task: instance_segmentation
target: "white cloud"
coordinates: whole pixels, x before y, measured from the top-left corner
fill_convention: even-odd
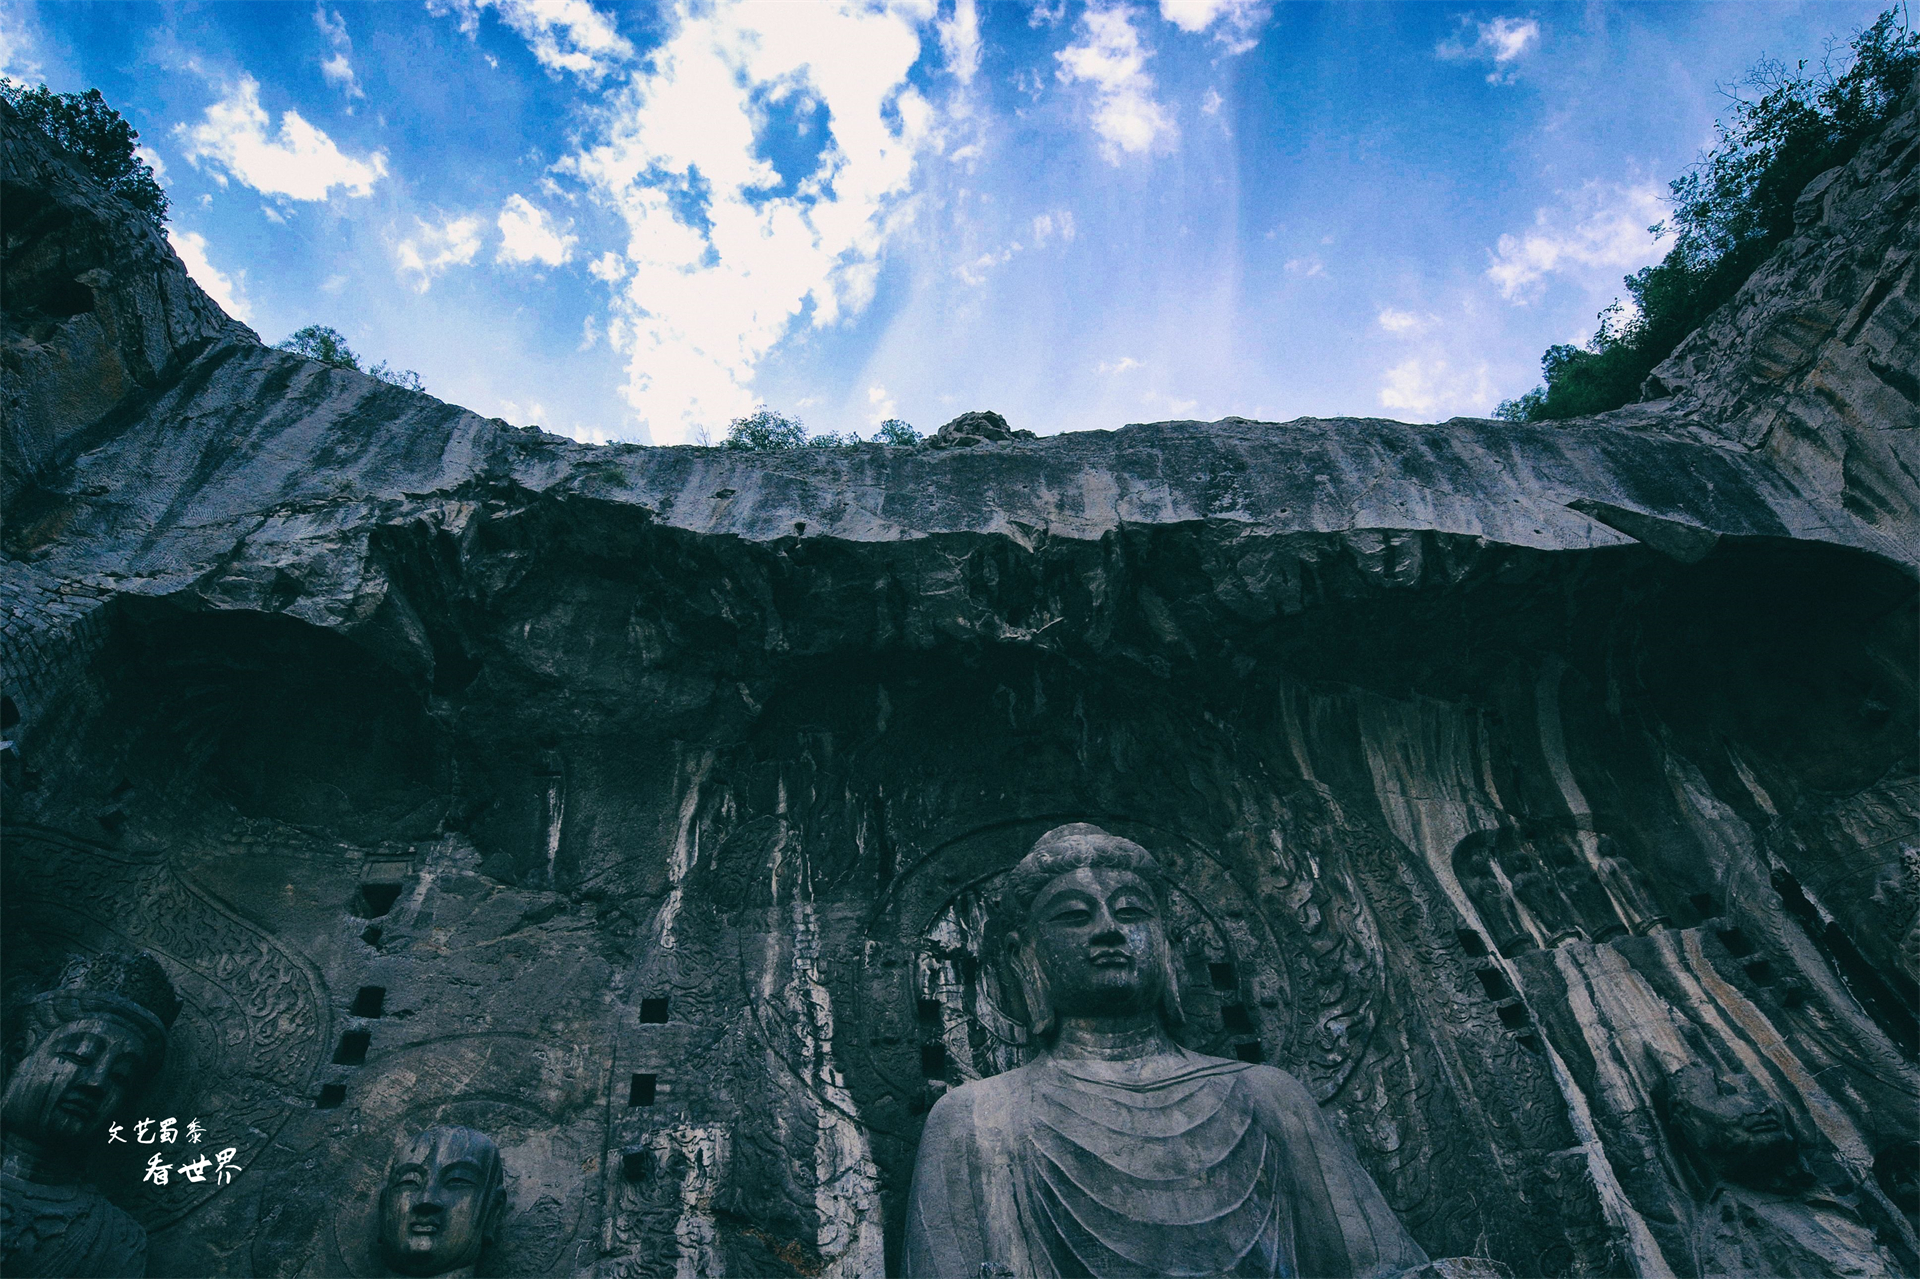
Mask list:
[[[1051,27],[1056,26],[1064,19],[1067,7],[1067,0],[1029,0],[1029,26],[1033,28]]]
[[[676,26],[622,90],[610,95],[601,118],[604,140],[561,161],[625,219],[627,274],[615,291],[608,338],[629,360],[624,394],[656,444],[682,443],[696,432],[752,410],[755,369],[805,312],[818,328],[862,310],[873,296],[881,253],[911,182],[916,154],[929,141],[931,108],[905,77],[920,55],[922,28],[929,17],[837,4],[718,2],[678,12]],[[818,152],[811,172],[781,172],[764,156],[768,139],[784,154]],[[825,126],[799,138],[796,123],[814,121]],[[794,109],[804,96],[819,104],[812,112]]]
[[[588,270],[590,274],[608,284],[614,284],[623,278],[626,272],[625,260],[616,252],[610,250],[605,252],[589,264]]]
[[[1023,247],[1016,241],[999,253],[986,253],[955,267],[955,275],[970,286],[978,286],[985,283],[988,271],[1009,261]]]
[[[1493,403],[1495,396],[1487,365],[1482,363],[1471,369],[1458,369],[1443,357],[1413,357],[1388,370],[1379,392],[1379,401],[1385,407],[1409,412],[1427,420],[1438,420],[1443,417],[1483,414]]]
[[[976,0],[956,0],[952,16],[938,23],[937,29],[948,68],[962,84],[970,84],[980,65],[982,49]]]
[[[876,425],[898,416],[897,406],[893,398],[883,385],[874,384],[868,388],[869,415],[868,420],[870,424]]]
[[[38,56],[42,40],[31,11],[27,6],[10,6],[5,23],[0,21],[0,73],[18,81],[30,84],[45,81],[45,72]]]
[[[507,200],[496,222],[502,238],[495,261],[522,264],[537,262],[549,266],[559,266],[569,260],[578,237],[557,226],[549,215],[519,194],[513,194]]]
[[[1486,274],[1509,302],[1526,303],[1539,296],[1546,276],[1557,274],[1611,275],[1656,261],[1664,250],[1664,239],[1654,237],[1647,228],[1666,214],[1660,188],[1650,184],[1631,187],[1612,184],[1590,183],[1555,207],[1538,209],[1533,227],[1524,233],[1501,235]]]
[[[474,216],[451,216],[434,225],[416,217],[417,231],[414,236],[398,242],[393,248],[400,271],[414,277],[414,286],[419,292],[426,293],[433,278],[451,267],[470,265],[481,246],[482,220]]]
[[[1303,278],[1324,277],[1326,273],[1324,263],[1318,255],[1290,259],[1285,262],[1283,268],[1287,275]]]
[[[324,201],[336,186],[355,197],[365,197],[387,172],[385,152],[377,151],[362,160],[343,154],[328,136],[291,109],[282,115],[277,135],[269,137],[270,116],[260,105],[258,82],[244,73],[223,99],[208,107],[202,124],[177,126],[175,132],[184,142],[187,157],[198,167],[203,160],[215,166],[214,178],[224,186],[229,176],[260,192],[305,201]]]
[[[330,14],[322,3],[317,3],[313,16],[315,25],[329,43],[333,55],[321,63],[321,71],[326,82],[342,89],[349,99],[366,97],[359,84],[351,63],[352,46],[343,17],[337,13]]]
[[[168,226],[166,233],[169,242],[192,278],[228,315],[243,322],[252,320],[252,308],[240,291],[238,282],[213,266],[208,257],[206,239],[198,233],[181,231]]]
[[[1517,60],[1540,43],[1540,28],[1537,20],[1497,17],[1489,22],[1477,24],[1462,18],[1463,27],[1472,25],[1476,39],[1468,43],[1462,35],[1441,42],[1435,49],[1436,55],[1445,60],[1475,61],[1492,66],[1485,79],[1492,84],[1511,83],[1515,76]]]
[[[1199,34],[1218,23],[1216,38],[1234,54],[1249,51],[1259,42],[1254,32],[1268,17],[1267,0],[1160,0],[1160,12],[1163,19],[1189,34]]]
[[[494,9],[505,24],[527,42],[537,61],[550,71],[565,71],[595,83],[635,55],[631,44],[620,35],[611,20],[585,0],[427,0],[430,12],[456,15],[462,31],[471,36],[477,32],[479,14],[486,9]]]
[[[589,350],[596,346],[600,336],[600,332],[596,315],[591,312],[584,317],[582,327],[582,337],[577,349],[581,351]]]
[[[1056,234],[1064,244],[1075,240],[1077,229],[1071,210],[1060,210],[1055,212],[1038,214],[1032,221],[1032,238],[1036,249],[1044,247]]]
[[[1086,83],[1094,87],[1096,98],[1091,124],[1101,141],[1102,155],[1117,166],[1124,155],[1172,149],[1178,132],[1167,110],[1153,96],[1155,84],[1144,65],[1151,52],[1143,47],[1126,7],[1088,8],[1080,18],[1080,40],[1055,54],[1059,67],[1057,74],[1062,83]]]
[[[1113,362],[1103,362],[1098,365],[1096,371],[1102,375],[1113,375],[1144,367],[1141,361],[1128,356],[1124,356]]]
[[[153,174],[156,180],[164,180],[166,172],[166,167],[162,158],[158,153],[143,145],[137,145],[135,149],[135,155],[137,159],[145,163],[153,170]]]
[[[1202,114],[1208,116],[1217,116],[1220,112],[1224,103],[1223,99],[1216,89],[1210,86],[1203,97],[1201,105]]]
[[[1407,311],[1385,308],[1378,313],[1377,320],[1381,328],[1390,333],[1401,336],[1414,336],[1425,333],[1438,322],[1438,317],[1431,314],[1423,316]]]

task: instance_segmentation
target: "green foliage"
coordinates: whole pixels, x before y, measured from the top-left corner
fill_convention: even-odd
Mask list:
[[[304,326],[275,347],[337,368],[365,373],[382,381],[411,391],[424,391],[424,386],[418,372],[396,369],[383,360],[363,370],[359,358],[348,346],[343,335],[331,327],[316,324]]]
[[[1511,421],[1557,420],[1610,410],[1635,400],[1648,373],[1727,300],[1793,231],[1795,202],[1811,179],[1848,160],[1895,111],[1920,69],[1920,36],[1891,8],[1850,42],[1851,62],[1836,75],[1830,58],[1814,73],[1803,59],[1792,70],[1774,60],[1757,65],[1744,83],[1759,96],[1734,98],[1730,121],[1717,123],[1718,141],[1692,170],[1670,184],[1672,217],[1653,231],[1672,228],[1676,239],[1663,260],[1624,279],[1634,309],[1624,317],[1618,301],[1603,314],[1600,331],[1585,348],[1556,344],[1542,355],[1544,386],[1499,406],[1494,416]]]
[[[732,420],[722,447],[739,450],[768,451],[803,447],[808,441],[801,419],[789,417],[763,405],[749,415]]]
[[[165,224],[169,202],[151,167],[134,153],[139,135],[120,114],[108,106],[98,88],[81,94],[55,94],[44,85],[30,88],[0,76],[0,99],[4,99],[24,120],[38,128],[86,172],[108,190],[131,204],[156,224]]]
[[[309,325],[298,330],[275,347],[280,350],[286,351],[339,368],[360,371],[359,358],[347,345],[343,335],[329,326]]]
[[[803,448],[831,449],[858,446],[865,442],[857,433],[827,431],[810,437],[801,421],[762,404],[750,415],[732,420],[721,447],[738,450],[769,451]],[[892,445],[916,444],[922,438],[909,423],[896,418],[881,423],[872,442]]]
[[[424,392],[425,388],[419,373],[410,369],[397,369],[382,360],[366,370],[369,375],[380,380],[407,390]]]

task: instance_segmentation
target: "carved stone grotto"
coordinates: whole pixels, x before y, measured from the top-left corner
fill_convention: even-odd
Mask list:
[[[1920,1274],[1920,786],[1916,598],[1920,537],[1920,251],[1913,109],[1816,186],[1799,230],[1648,384],[1660,397],[1573,424],[1178,421],[1030,439],[979,430],[934,447],[739,452],[574,444],[263,346],[195,288],[162,238],[0,113],[5,132],[0,574],[0,978],[8,1004],[52,990],[75,957],[146,953],[180,999],[163,1066],[132,1117],[196,1119],[239,1173],[157,1186],[114,1144],[90,1172],[100,1195],[144,1229],[151,1275],[377,1275],[380,1201],[400,1138],[470,1128],[497,1150],[504,1204],[478,1272],[533,1276],[875,1276],[902,1272],[912,1170],[934,1107],[1030,1061],[991,931],[990,904],[1042,833],[1083,821],[1142,845],[1161,863],[1182,1050],[1286,1072],[1424,1255],[1531,1275],[1706,1275],[1738,1266]]]

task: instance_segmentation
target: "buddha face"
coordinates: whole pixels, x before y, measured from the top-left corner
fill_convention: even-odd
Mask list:
[[[465,1128],[433,1128],[417,1137],[391,1170],[382,1196],[379,1244],[384,1259],[393,1270],[409,1276],[439,1275],[475,1265],[498,1222],[505,1200],[497,1149],[486,1136]]]
[[[0,1117],[9,1131],[39,1143],[74,1147],[102,1133],[122,1108],[147,1082],[151,1067],[147,1038],[138,1028],[112,1016],[92,1016],[65,1023],[47,1034],[18,1065],[0,1102]]]
[[[1044,976],[1053,1011],[1058,1015],[1099,1017],[1136,1014],[1159,1006],[1167,973],[1167,947],[1158,901],[1151,887],[1132,871],[1097,866],[1079,868],[1052,879],[1034,900],[1025,930],[1034,962]]]
[[[1680,1139],[1727,1177],[1739,1181],[1763,1180],[1792,1161],[1797,1142],[1779,1106],[1746,1074],[1723,1075],[1698,1064],[1679,1071],[1669,1078],[1669,1112]]]

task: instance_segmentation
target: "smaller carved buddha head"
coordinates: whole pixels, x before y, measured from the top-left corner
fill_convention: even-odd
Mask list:
[[[475,1268],[484,1249],[497,1242],[505,1217],[507,1202],[501,1157],[495,1143],[484,1134],[466,1127],[433,1127],[416,1136],[397,1157],[381,1194],[378,1244],[383,1259],[394,1272],[410,1276],[436,1276]]]
[[[164,1060],[168,1032],[179,1011],[179,1002],[163,969],[150,955],[109,954],[74,958],[65,966],[54,988],[29,999],[12,1015],[6,1055],[10,1072],[0,1104],[0,1121],[10,1139],[29,1142],[48,1163],[83,1162],[91,1142],[151,1084]]]
[[[1055,1030],[1061,1016],[1124,1017],[1156,1009],[1170,1030],[1183,1022],[1173,959],[1165,928],[1164,870],[1142,846],[1089,824],[1074,823],[1046,832],[1015,868],[1001,894],[1000,911],[1007,934],[1008,957],[1020,985],[1030,1032],[1043,1041]]]
[[[1680,1145],[1715,1176],[1754,1186],[1766,1185],[1797,1166],[1797,1139],[1780,1104],[1767,1094],[1752,1076],[1744,1072],[1720,1071],[1698,1062],[1665,1074],[1654,1095]]]

